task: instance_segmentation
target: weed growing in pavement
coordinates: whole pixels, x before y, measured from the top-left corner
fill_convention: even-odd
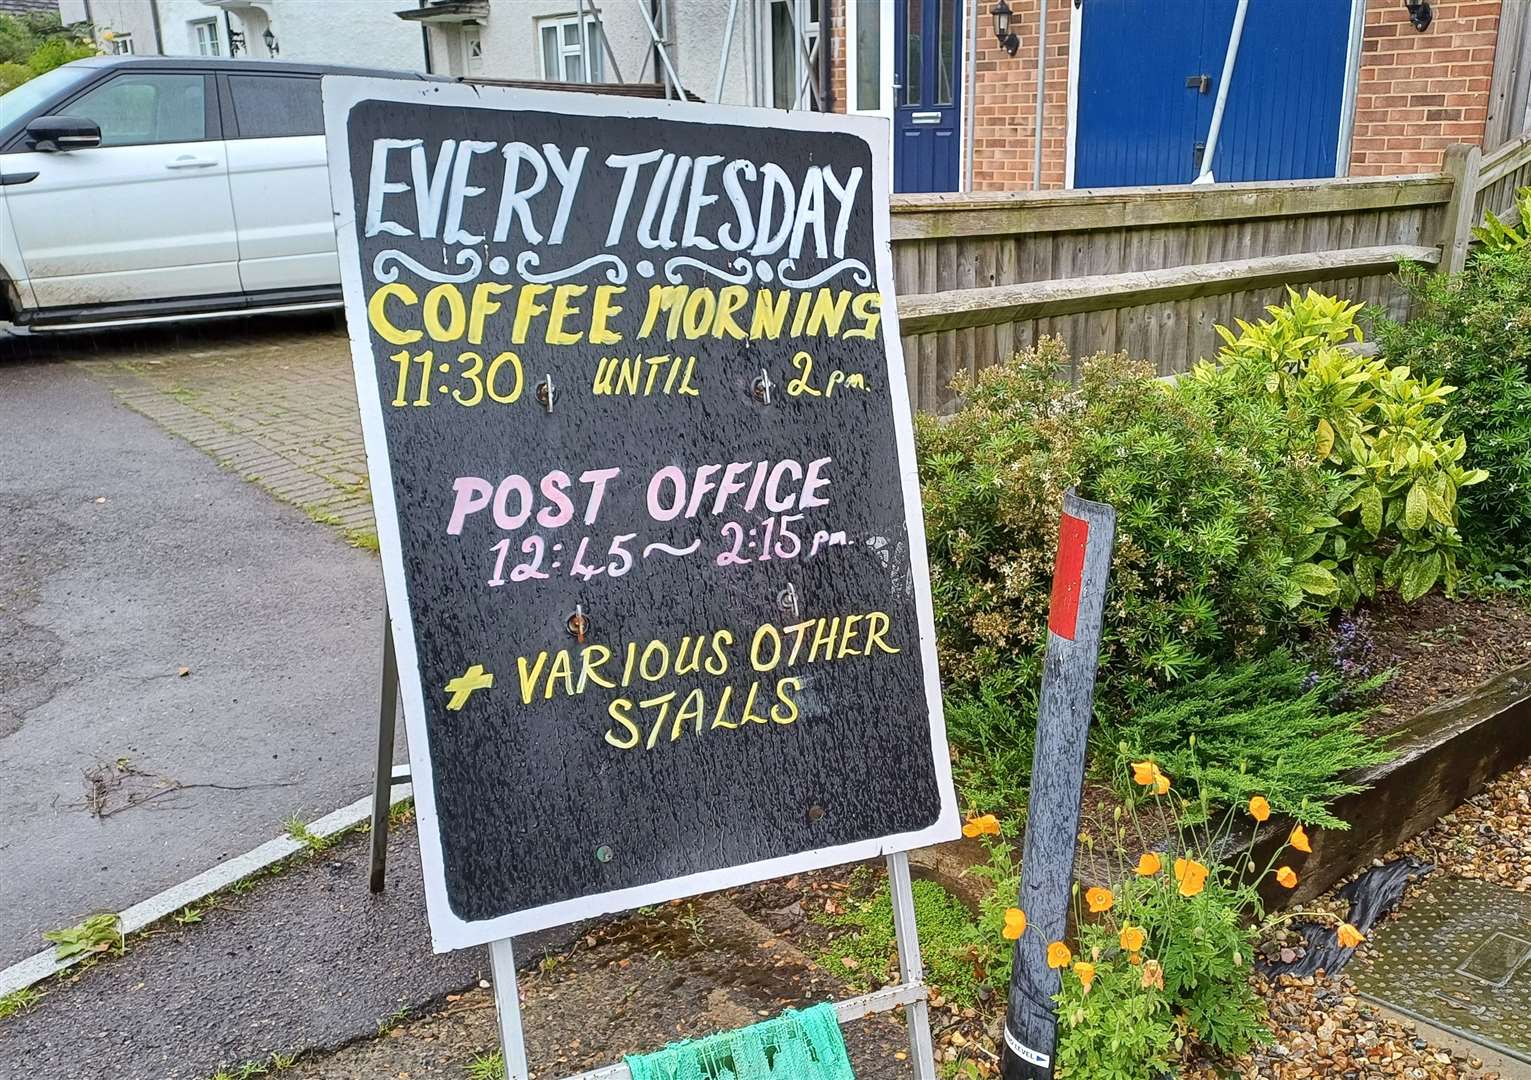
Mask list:
[[[121,932],[119,916],[115,913],[102,913],[90,917],[76,926],[45,932],[42,937],[55,944],[55,959],[62,960],[81,954],[115,952],[119,954],[123,951],[123,936]]]
[[[477,1055],[467,1064],[466,1069],[469,1080],[505,1080],[505,1069],[501,1052],[497,1051],[490,1054]]]
[[[375,531],[363,529],[349,529],[345,535],[346,542],[353,547],[376,554],[380,549],[379,539]]]
[[[342,519],[333,513],[321,510],[316,504],[307,504],[300,507],[302,512],[317,524],[325,526],[336,527],[342,525]]]
[[[328,849],[336,842],[336,837],[321,837],[311,831],[307,823],[303,822],[299,816],[293,815],[284,824],[287,835],[292,839],[304,845],[310,853],[318,853]]]
[[[377,1023],[377,1034],[380,1036],[399,1026],[410,1017],[408,1006],[401,1006],[392,1013],[379,1019]]]
[[[252,1080],[252,1078],[266,1076],[282,1072],[294,1066],[299,1058],[299,1053],[286,1054],[274,1051],[268,1058],[251,1060],[235,1066],[220,1066],[209,1080]]]
[[[185,926],[200,923],[204,916],[204,909],[190,904],[172,915],[173,920],[179,925]]]
[[[4,1020],[20,1013],[38,1002],[43,997],[42,993],[30,988],[22,988],[0,997],[0,1020]]]

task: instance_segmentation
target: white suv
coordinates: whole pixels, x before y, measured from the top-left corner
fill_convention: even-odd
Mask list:
[[[261,61],[116,57],[88,59],[65,65],[0,96],[0,320],[39,331],[340,305],[339,274],[327,180],[320,84],[323,74],[367,74],[419,79],[430,76]]]

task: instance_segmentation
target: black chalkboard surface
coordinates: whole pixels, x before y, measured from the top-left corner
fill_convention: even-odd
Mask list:
[[[888,253],[886,127],[864,120],[579,95],[327,78],[325,91],[331,173],[357,381],[406,712],[432,926],[438,948],[458,947],[598,913],[950,838],[957,828],[934,663],[926,564]]]

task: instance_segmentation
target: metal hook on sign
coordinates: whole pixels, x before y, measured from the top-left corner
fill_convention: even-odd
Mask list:
[[[785,612],[789,612],[795,618],[800,616],[799,598],[793,583],[789,582],[777,595],[777,602],[780,609]]]
[[[537,400],[543,405],[547,413],[552,414],[554,401],[554,386],[552,377],[550,373],[545,375],[544,380],[537,385],[536,392]]]
[[[579,644],[584,645],[589,622],[588,618],[583,612],[581,604],[577,604],[574,613],[570,615],[566,623],[567,629],[576,639]]]
[[[760,375],[752,382],[752,392],[755,398],[765,405],[771,405],[771,384],[767,370],[762,368]]]

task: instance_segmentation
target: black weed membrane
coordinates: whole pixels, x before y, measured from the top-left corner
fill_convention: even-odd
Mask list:
[[[1385,916],[1396,910],[1409,885],[1431,873],[1436,868],[1409,856],[1370,869],[1340,890],[1337,895],[1350,903],[1348,922],[1364,935]],[[1332,976],[1342,970],[1354,956],[1355,949],[1340,946],[1334,925],[1329,922],[1301,921],[1293,924],[1292,929],[1302,937],[1304,946],[1286,950],[1277,959],[1263,958],[1257,960],[1256,968],[1272,980],[1280,976],[1307,977],[1322,971]],[[1294,955],[1290,961],[1284,957],[1289,953]]]

